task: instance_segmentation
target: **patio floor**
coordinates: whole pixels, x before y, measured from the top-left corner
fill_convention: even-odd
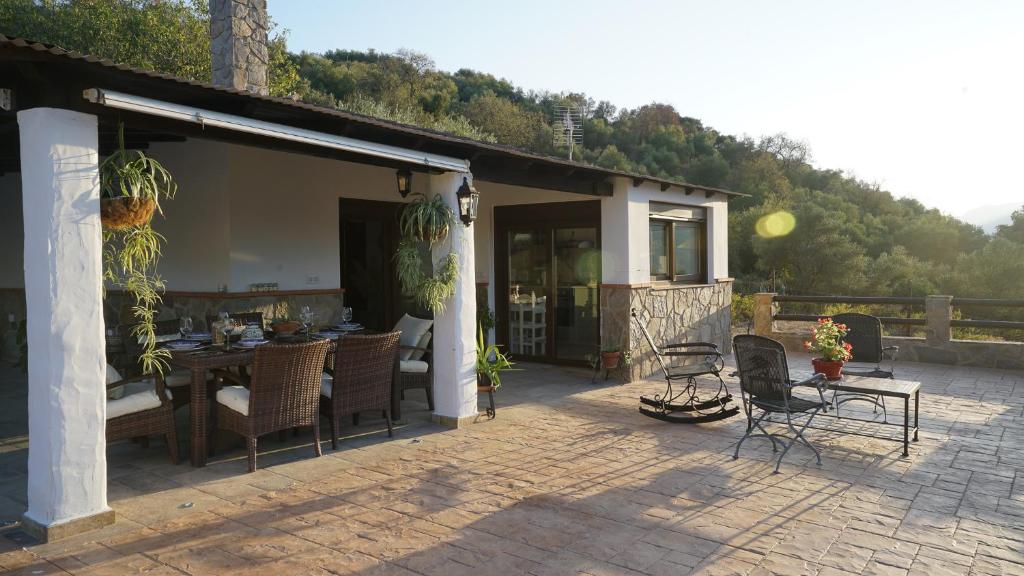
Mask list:
[[[817,467],[809,450],[795,447],[775,476],[766,440],[750,440],[735,462],[731,452],[744,427],[741,417],[700,427],[657,422],[637,414],[637,395],[658,390],[658,382],[590,385],[589,375],[576,370],[533,366],[512,375],[498,395],[498,419],[452,432],[413,417],[391,442],[370,423],[320,459],[312,458],[311,448],[267,440],[255,474],[246,474],[242,449],[204,469],[168,465],[165,448],[157,440],[147,449],[128,443],[110,449],[110,500],[119,517],[115,525],[71,540],[23,549],[0,536],[0,569],[29,574],[74,573],[79,574],[410,574],[456,576],[462,574],[820,574],[1024,574],[1024,373],[901,363],[899,377],[923,381],[921,441],[902,459],[898,443],[813,431],[809,435],[822,451],[823,466]],[[10,450],[0,468],[6,477],[18,467]]]

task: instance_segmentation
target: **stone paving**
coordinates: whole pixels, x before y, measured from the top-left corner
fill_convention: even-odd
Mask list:
[[[145,448],[128,443],[111,447],[110,501],[119,516],[116,525],[63,542],[20,548],[0,536],[0,568],[16,574],[333,574],[457,575],[468,574],[612,574],[893,575],[1024,574],[1024,373],[903,363],[899,376],[923,381],[921,440],[904,459],[897,443],[827,432],[809,433],[822,452],[823,466],[817,467],[809,450],[794,447],[778,474],[772,474],[771,451],[763,438],[746,443],[737,461],[731,452],[744,427],[740,418],[699,427],[664,423],[638,415],[636,397],[659,389],[657,382],[589,384],[589,375],[569,369],[533,366],[512,375],[498,395],[498,419],[451,432],[413,418],[390,441],[375,428],[362,428],[322,458],[312,458],[308,447],[265,441],[256,474],[246,474],[243,450],[235,449],[202,471],[168,464],[160,442]]]

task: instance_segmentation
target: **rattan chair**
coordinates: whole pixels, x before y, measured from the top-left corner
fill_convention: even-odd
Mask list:
[[[222,387],[216,394],[217,403],[213,414],[214,428],[227,430],[246,437],[250,472],[256,469],[257,440],[262,435],[294,428],[312,426],[314,434],[313,448],[316,456],[321,456],[318,408],[319,390],[326,356],[331,344],[328,340],[318,340],[307,343],[293,344],[269,344],[256,347],[250,377],[245,381],[227,372],[217,377],[222,383],[235,382],[236,385]]]
[[[320,390],[320,412],[331,422],[331,446],[336,450],[341,418],[365,411],[380,410],[387,424],[389,438],[393,433],[390,411],[395,362],[398,349],[399,331],[374,335],[349,335],[339,338],[333,365],[327,368],[322,378]]]
[[[140,375],[122,379],[112,367],[108,366],[108,383],[106,387],[108,395],[120,388],[124,394],[116,398],[107,398],[106,438],[107,442],[133,438],[144,438],[148,443],[148,437],[152,435],[164,436],[167,444],[172,464],[178,464],[178,448],[173,405],[166,391],[163,377],[158,373],[154,375]]]
[[[407,314],[394,326],[394,331],[401,332],[399,347],[399,380],[396,389],[400,396],[400,400],[404,400],[406,390],[424,389],[429,409],[434,411],[433,386],[432,340],[432,320],[416,318]]]
[[[187,370],[171,370],[164,377],[164,384],[172,397],[173,405],[175,410],[190,403],[191,372]],[[137,362],[143,351],[137,336],[131,334],[132,326],[123,326],[120,330],[120,334],[126,353],[126,365],[121,368],[125,374],[141,375],[141,365]],[[154,321],[154,333],[158,340],[180,338],[180,322],[178,318]]]
[[[786,454],[797,441],[801,442],[813,451],[820,466],[821,458],[817,449],[804,437],[803,433],[816,415],[829,407],[823,394],[827,388],[827,380],[823,374],[814,374],[811,378],[795,383],[790,378],[785,350],[781,343],[764,337],[752,335],[736,335],[733,341],[744,408],[747,418],[747,430],[736,446],[733,459],[738,459],[740,447],[746,439],[756,437],[767,437],[772,443],[773,452],[777,452],[780,444],[784,447],[774,468],[777,474]],[[761,424],[774,413],[784,413],[787,427],[793,436],[786,441],[785,435],[769,433]],[[793,395],[793,388],[810,387],[816,390],[819,398],[815,401]],[[793,416],[803,416],[807,419],[799,428],[794,425]],[[755,419],[753,413],[755,407],[761,411],[761,415]]]
[[[899,346],[883,346],[881,321],[877,317],[859,313],[844,313],[831,316],[836,324],[845,324],[849,331],[844,340],[852,345],[852,357],[843,368],[843,374],[880,378],[894,379],[895,363],[899,350]],[[874,411],[881,407],[883,413],[883,420],[887,421],[887,412],[883,396],[845,392],[841,393],[837,391],[832,400],[837,412],[843,403],[858,400],[868,402],[874,405]],[[889,362],[889,370],[882,369],[882,364],[885,360]],[[868,365],[868,367],[849,365],[854,364]]]

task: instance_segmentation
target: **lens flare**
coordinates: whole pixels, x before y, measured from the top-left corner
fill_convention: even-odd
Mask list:
[[[775,238],[785,236],[792,232],[796,224],[796,220],[793,214],[785,210],[781,210],[761,217],[755,225],[755,230],[758,235],[764,238]]]

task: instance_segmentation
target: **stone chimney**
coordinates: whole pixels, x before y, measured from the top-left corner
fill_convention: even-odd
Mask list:
[[[252,92],[264,95],[270,93],[267,74],[268,56],[267,40],[268,20],[265,0],[209,0],[212,61],[212,83],[217,86]]]

